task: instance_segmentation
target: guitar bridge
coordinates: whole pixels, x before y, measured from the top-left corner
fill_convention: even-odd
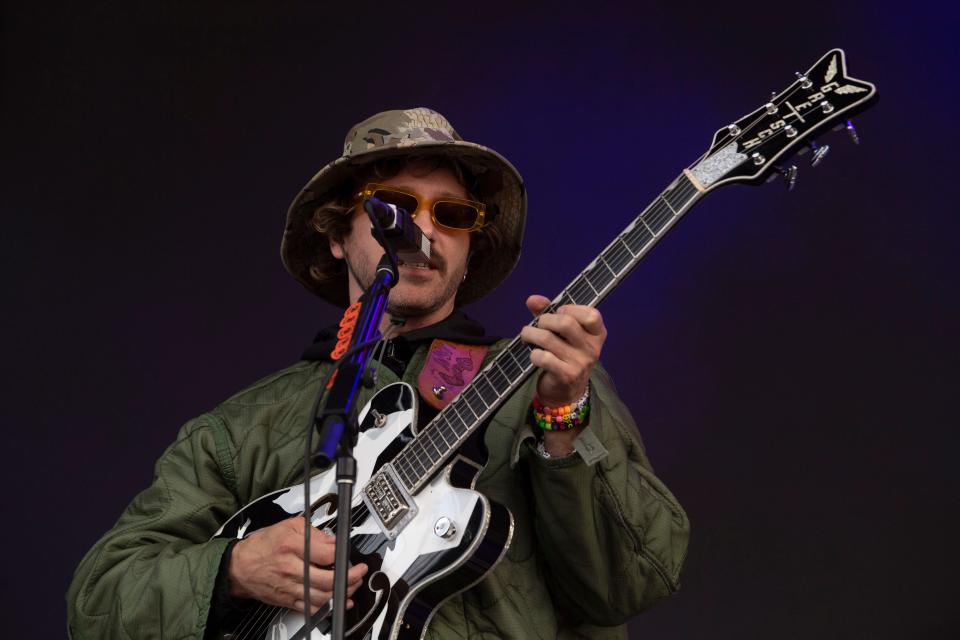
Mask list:
[[[389,463],[382,466],[378,472],[372,477],[362,490],[362,499],[384,534],[391,540],[395,539],[403,529],[418,513],[418,508],[411,493],[400,479],[395,469]]]

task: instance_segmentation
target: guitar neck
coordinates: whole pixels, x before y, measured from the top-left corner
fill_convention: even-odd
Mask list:
[[[393,466],[411,493],[416,493],[451,456],[468,437],[519,387],[535,368],[530,361],[530,347],[517,336],[430,422],[418,431],[418,435],[393,459]],[[684,172],[677,178],[620,233],[551,303],[544,314],[568,303],[597,307],[667,232],[703,195]]]

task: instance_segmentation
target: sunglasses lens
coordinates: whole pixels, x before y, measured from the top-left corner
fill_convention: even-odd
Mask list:
[[[438,201],[434,206],[434,215],[437,223],[446,227],[457,229],[471,229],[477,221],[479,213],[477,208],[467,204],[445,201]]]
[[[412,195],[387,189],[378,189],[373,194],[374,197],[386,203],[395,205],[399,208],[404,209],[407,213],[414,214],[419,207],[417,199]]]

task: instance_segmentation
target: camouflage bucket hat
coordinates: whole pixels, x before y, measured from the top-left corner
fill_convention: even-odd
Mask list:
[[[329,239],[314,228],[313,217],[316,209],[344,191],[359,168],[372,162],[388,158],[446,157],[460,164],[476,177],[475,195],[496,213],[491,225],[498,227],[501,241],[495,255],[485,256],[481,267],[472,259],[466,278],[459,288],[455,303],[462,305],[478,300],[495,288],[512,270],[519,258],[526,213],[526,193],[521,176],[509,161],[493,150],[462,139],[442,115],[426,108],[381,112],[354,126],[345,137],[343,155],[321,169],[303,188],[289,208],[281,246],[281,256],[287,271],[310,291],[336,306],[345,307],[349,304],[347,276],[333,280],[319,279],[312,274],[319,254],[330,256]]]

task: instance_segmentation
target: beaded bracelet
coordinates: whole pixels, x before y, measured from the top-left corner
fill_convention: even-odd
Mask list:
[[[588,382],[586,392],[574,403],[554,408],[548,407],[542,404],[536,395],[533,400],[532,417],[534,425],[549,431],[562,431],[580,426],[585,423],[590,409],[589,397],[590,389]]]

